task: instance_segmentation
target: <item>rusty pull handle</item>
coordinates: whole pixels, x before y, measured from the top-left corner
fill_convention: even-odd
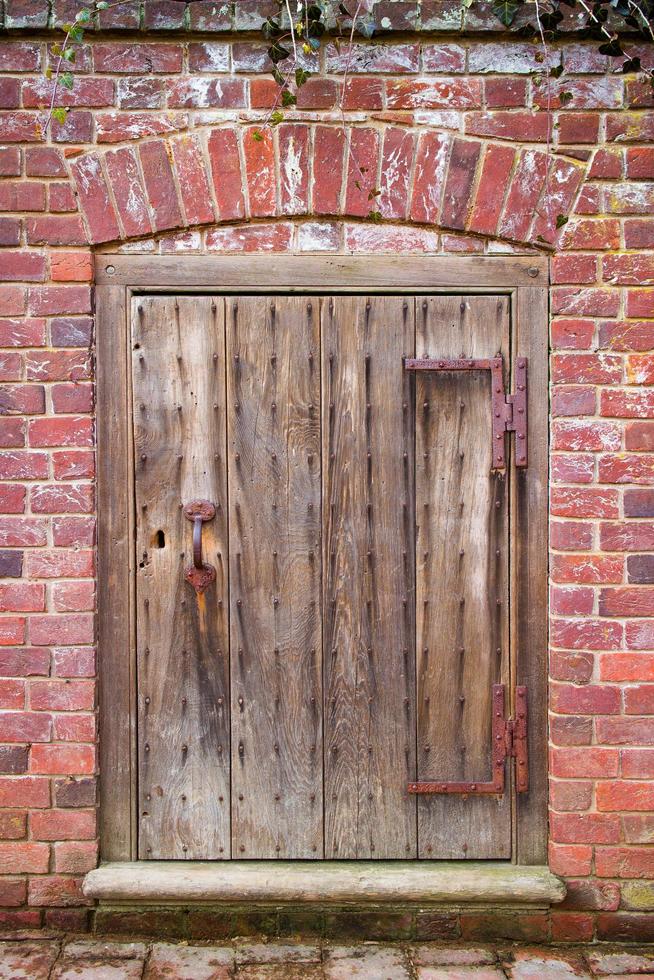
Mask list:
[[[215,567],[202,561],[202,528],[204,523],[214,518],[216,511],[215,505],[207,500],[197,499],[185,505],[183,513],[186,519],[193,522],[193,564],[186,569],[185,578],[193,587],[197,593],[202,593],[216,577]]]

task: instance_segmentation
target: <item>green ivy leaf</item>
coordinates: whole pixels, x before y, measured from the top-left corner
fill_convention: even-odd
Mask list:
[[[561,105],[565,105],[573,100],[573,93],[567,91],[563,91],[559,93],[558,99]]]
[[[91,19],[91,11],[87,8],[82,8],[76,15],[75,19],[78,24],[88,24]]]
[[[369,220],[374,222],[378,222],[382,220],[382,215],[380,211],[376,210],[371,210],[368,215]]]
[[[66,121],[67,115],[67,110],[62,107],[57,107],[52,110],[52,115],[55,120],[59,123],[63,125]]]
[[[508,27],[512,24],[520,5],[516,0],[493,0],[492,7],[492,11],[504,25]]]
[[[297,99],[295,95],[287,89],[282,90],[282,105],[285,107],[296,105]]]
[[[105,0],[99,0],[96,5],[96,9],[99,11],[105,10],[109,8],[109,3]]]
[[[298,88],[305,84],[310,77],[311,77],[311,73],[306,71],[299,66],[295,71],[295,81]]]
[[[569,222],[569,217],[562,214],[558,214],[556,218],[556,228],[559,229]]]
[[[260,131],[256,130],[252,132],[252,137],[253,141],[258,142],[262,142],[264,139],[263,135]]]
[[[60,81],[63,87],[68,90],[72,90],[74,83],[74,78],[73,74],[69,72],[64,72],[60,77]]]
[[[561,76],[563,72],[563,65],[559,64],[551,68],[548,75],[552,78],[557,78]]]
[[[45,76],[47,79],[51,79],[53,75],[53,71],[51,67],[48,66],[45,70]]]
[[[72,48],[66,48],[62,53],[63,58],[70,63],[74,63],[76,59],[76,51]]]
[[[277,125],[284,120],[284,113],[279,110],[276,110],[271,113],[270,120],[271,125]]]

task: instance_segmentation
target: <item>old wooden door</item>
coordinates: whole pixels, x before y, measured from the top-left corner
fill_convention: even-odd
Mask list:
[[[494,469],[490,370],[412,371],[406,364],[411,358],[503,358],[505,384],[511,381],[511,322],[508,296],[498,295],[144,296],[133,298],[132,371],[135,479],[139,858],[282,859],[510,858],[514,800],[509,778],[502,794],[412,792],[414,781],[487,782],[493,769],[493,685],[503,684],[510,702],[509,516],[513,465]],[[194,559],[193,538],[215,577],[198,593],[185,576]],[[195,526],[187,507],[197,500],[212,503],[215,515]]]

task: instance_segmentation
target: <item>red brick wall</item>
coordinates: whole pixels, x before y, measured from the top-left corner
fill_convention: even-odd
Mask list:
[[[93,336],[92,249],[142,251],[551,252],[552,374],[551,867],[570,880],[567,903],[539,921],[538,936],[560,939],[654,937],[654,821],[654,426],[654,218],[654,112],[651,88],[609,71],[606,57],[573,39],[552,49],[565,70],[548,95],[538,46],[510,37],[453,33],[451,15],[409,23],[420,32],[386,35],[378,46],[359,38],[345,96],[345,130],[336,107],[344,57],[328,46],[319,73],[302,91],[301,108],[261,143],[251,138],[273,91],[259,42],[247,31],[255,4],[239,3],[237,29],[208,3],[193,5],[181,32],[184,3],[148,3],[145,35],[102,36],[81,51],[68,121],[43,142],[38,130],[48,86],[41,73],[48,60],[47,3],[6,0],[7,27],[32,29],[0,41],[0,406],[0,602],[0,868],[0,924],[78,927],[87,920],[78,884],[96,859],[95,821]],[[136,28],[132,3],[114,11],[114,30]],[[414,4],[381,4],[377,10],[402,18]],[[370,204],[367,179],[382,191]],[[558,92],[573,94],[561,108]],[[372,206],[382,220],[367,220]],[[557,230],[557,215],[571,217]]]

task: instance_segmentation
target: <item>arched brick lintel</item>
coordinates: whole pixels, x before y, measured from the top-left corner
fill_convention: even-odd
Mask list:
[[[252,126],[225,126],[145,140],[130,145],[89,152],[71,161],[70,168],[90,244],[103,244],[219,223],[278,217],[349,217],[386,219],[451,231],[471,233],[516,244],[557,245],[557,217],[569,214],[585,174],[586,164],[536,148],[459,136],[450,132],[404,127],[344,127],[299,122],[287,123],[261,133]]]

